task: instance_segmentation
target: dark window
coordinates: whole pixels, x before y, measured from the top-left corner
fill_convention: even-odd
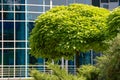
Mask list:
[[[10,4],[14,4],[14,0],[3,0],[3,3]]]
[[[16,13],[15,16],[16,20],[25,20],[25,13]]]
[[[2,48],[2,42],[0,42],[0,48]]]
[[[2,40],[2,22],[0,22],[0,40]]]
[[[25,11],[25,6],[21,5],[16,5],[15,8],[16,11]]]
[[[6,20],[13,20],[14,18],[14,13],[10,12],[4,12],[3,15],[3,19]]]
[[[16,42],[16,48],[25,48],[25,42]]]
[[[16,30],[16,40],[25,40],[25,23],[23,22],[16,22],[16,26],[15,24]]]
[[[3,8],[4,11],[14,11],[14,5],[4,5]]]
[[[30,36],[30,32],[31,32],[34,26],[34,23],[32,22],[28,22],[27,27],[28,25],[28,38]]]
[[[0,20],[2,20],[2,12],[0,12]],[[0,23],[0,25],[1,25],[1,24]]]
[[[4,42],[4,48],[14,48],[14,42]]]
[[[4,58],[3,64],[6,65],[14,65],[14,50],[4,50],[4,55],[3,60]]]
[[[25,2],[25,0],[15,0],[15,4],[24,4]]]
[[[25,65],[25,50],[23,49],[17,49],[16,52],[16,65]]]
[[[12,22],[4,22],[3,26],[4,24],[3,29],[4,29],[3,31],[4,35],[3,33],[4,39],[5,40],[14,40],[14,23]]]
[[[110,0],[110,2],[118,2],[118,0]]]
[[[0,66],[2,64],[2,50],[0,50]],[[0,67],[0,68],[1,68],[2,67]]]
[[[101,0],[101,3],[108,3],[108,0]]]

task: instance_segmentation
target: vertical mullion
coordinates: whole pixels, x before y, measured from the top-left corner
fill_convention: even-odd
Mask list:
[[[27,71],[28,67],[28,60],[26,59],[28,59],[27,46],[27,0],[25,0],[25,27],[24,25],[25,29],[25,75],[26,79],[27,77],[28,69]]]
[[[15,35],[16,31],[16,27],[15,26],[16,26],[15,21],[15,0],[14,2],[14,77],[15,79],[16,72],[15,68],[16,70],[16,65],[15,67],[16,63],[15,65],[16,59],[16,50],[15,45],[16,33]]]
[[[3,66],[4,68],[3,63],[4,65],[3,60],[3,56],[4,58],[3,53],[3,0],[1,1],[2,3],[2,67],[1,65],[2,69],[2,72],[1,70],[2,76],[1,76],[3,79]]]

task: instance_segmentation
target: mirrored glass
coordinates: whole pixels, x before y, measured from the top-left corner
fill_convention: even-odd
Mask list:
[[[33,20],[33,21],[41,14],[39,13],[28,13],[27,18],[29,20]]]
[[[4,42],[4,48],[14,48],[14,42]]]
[[[53,5],[66,5],[66,0],[51,0],[53,1]]]
[[[27,3],[30,4],[39,4],[39,5],[43,4],[43,0],[27,0]]]
[[[3,19],[6,20],[13,20],[14,18],[14,13],[10,12],[4,12],[3,15]]]
[[[3,57],[4,55],[3,60],[3,64],[6,65],[14,65],[14,50],[4,50],[4,53]]]
[[[16,65],[25,65],[25,50],[23,49],[17,49],[16,52]]]
[[[3,33],[4,40],[14,40],[14,23],[12,22],[4,22],[3,25],[3,32],[4,34]]]
[[[16,48],[25,48],[25,42],[16,42]]]
[[[26,10],[30,11],[43,12],[43,6],[30,6],[26,7],[29,9]]]
[[[25,20],[25,13],[16,13],[15,16],[16,20]]]
[[[15,28],[16,26],[16,32],[15,30],[16,34],[16,40],[25,40],[25,23],[23,22],[16,22]]]
[[[16,11],[25,11],[25,6],[23,5],[16,5],[15,8]]]
[[[0,40],[2,40],[2,22],[0,22]]]
[[[3,5],[3,10],[6,11],[14,11],[14,5]]]

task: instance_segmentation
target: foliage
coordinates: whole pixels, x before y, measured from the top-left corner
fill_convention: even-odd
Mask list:
[[[97,64],[100,69],[100,74],[101,72],[100,76],[100,80],[104,79],[107,80],[120,80],[120,33],[116,38],[111,41],[110,44],[111,45],[107,51],[105,52],[103,53],[105,53],[102,57],[98,58],[98,63]]]
[[[78,76],[82,76],[86,78],[86,80],[98,80],[99,73],[99,69],[92,65],[82,65],[81,68],[78,69]]]
[[[108,27],[109,27],[108,29],[109,35],[110,33],[111,38],[116,37],[118,32],[120,32],[120,7],[118,7],[114,9],[110,14],[107,19]]]
[[[39,16],[38,17],[35,21],[35,26],[32,31],[31,33],[30,40],[31,54],[36,57],[50,58],[52,59],[61,58],[62,56],[65,58],[71,58],[76,52],[82,52],[87,51],[91,49],[98,51],[105,48],[104,44],[103,46],[104,42],[103,41],[105,40],[107,35],[106,30],[107,29],[106,22],[106,18],[109,14],[109,11],[105,9],[82,4],[70,4],[72,5],[64,6],[59,6],[55,7],[48,11],[46,13]]]
[[[49,64],[48,67],[49,68],[52,70],[52,74],[43,73],[36,70],[32,70],[31,72],[31,76],[35,79],[32,80],[85,80],[85,78],[81,76],[82,77],[78,77],[74,75],[70,74],[69,75],[65,69],[61,69],[60,66],[56,65]]]

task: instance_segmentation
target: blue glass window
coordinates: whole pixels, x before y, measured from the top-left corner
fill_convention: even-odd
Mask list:
[[[30,33],[32,30],[34,26],[34,23],[33,22],[29,22],[27,23],[28,29],[28,38],[30,34]]]
[[[0,1],[0,11],[2,10],[2,6]],[[1,1],[1,0],[0,0]]]
[[[0,12],[0,20],[2,20],[2,12]]]
[[[24,4],[25,2],[25,0],[15,0],[15,4]]]
[[[4,54],[3,57],[4,55],[3,60],[4,60],[3,63],[5,65],[14,65],[14,50],[4,50]]]
[[[2,40],[2,22],[0,22],[0,40]]]
[[[16,48],[25,48],[25,42],[16,42]]]
[[[0,50],[0,66],[2,63],[2,50]]]
[[[25,6],[21,5],[16,5],[15,8],[16,11],[25,11]]]
[[[39,5],[43,4],[43,0],[27,0],[27,3],[30,4],[41,4]]]
[[[27,9],[29,11],[34,11],[39,12],[43,12],[43,6],[28,6]]]
[[[3,26],[4,24],[3,29],[4,29],[3,31],[4,35],[3,33],[4,39],[5,40],[14,40],[14,23],[12,22],[4,22]]]
[[[25,13],[16,13],[15,16],[16,20],[25,20]]]
[[[14,11],[14,5],[3,5],[3,10],[6,11]]]
[[[14,18],[14,13],[10,12],[4,12],[3,15],[3,19],[6,20],[13,20]]]
[[[53,1],[53,5],[66,5],[66,0],[51,0]]]
[[[16,26],[15,24],[16,30],[16,40],[25,40],[25,23],[23,22],[16,22]]]
[[[4,48],[14,48],[14,42],[4,42]]]
[[[48,11],[50,8],[51,7],[45,7],[45,11]]]
[[[28,13],[27,18],[29,20],[33,20],[33,21],[41,14],[39,13]]]
[[[68,4],[74,3],[74,0],[68,0]]]
[[[9,4],[13,4],[14,2],[14,0],[3,0],[3,3]]]
[[[50,5],[50,0],[45,0],[45,5]]]
[[[16,52],[16,65],[25,65],[25,50],[23,49],[17,49]]]

